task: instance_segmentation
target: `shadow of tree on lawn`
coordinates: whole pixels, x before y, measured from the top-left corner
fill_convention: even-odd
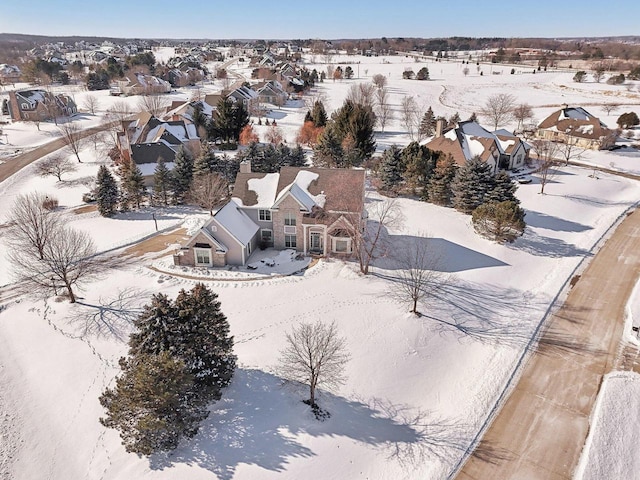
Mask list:
[[[155,455],[150,458],[150,467],[155,470],[162,470],[178,463],[198,466],[214,473],[222,480],[232,480],[239,465],[254,465],[273,472],[284,471],[288,463],[294,458],[311,458],[317,454],[298,437],[342,437],[366,444],[406,465],[417,465],[428,458],[449,458],[464,450],[470,438],[463,426],[431,419],[429,413],[378,399],[368,400],[351,400],[322,391],[319,402],[332,416],[323,422],[316,420],[309,407],[300,400],[305,398],[297,386],[292,386],[276,375],[254,369],[238,369],[231,385],[224,393],[223,399],[211,407],[211,414],[194,438],[184,442],[175,451],[165,455]]]

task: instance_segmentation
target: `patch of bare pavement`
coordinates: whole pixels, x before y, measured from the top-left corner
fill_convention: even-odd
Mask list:
[[[559,311],[551,317],[538,345],[524,369],[520,380],[484,435],[483,439],[456,477],[460,480],[548,480],[571,479],[589,430],[589,418],[604,375],[615,369],[638,370],[638,350],[622,341],[626,305],[640,274],[640,208],[622,222],[594,258],[571,290],[566,301]]]

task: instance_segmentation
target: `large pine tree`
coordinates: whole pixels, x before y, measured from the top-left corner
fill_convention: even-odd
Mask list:
[[[233,338],[229,334],[229,325],[225,315],[221,311],[217,295],[200,282],[190,291],[181,290],[173,303],[165,295],[159,294],[153,296],[151,305],[146,306],[142,314],[134,321],[137,331],[131,335],[129,343],[131,356],[142,354],[157,354],[168,350],[175,357],[183,361],[189,373],[193,375],[197,391],[209,399],[219,399],[223,388],[230,382],[236,363],[236,357],[233,353]]]
[[[174,162],[174,167],[172,172],[173,180],[173,186],[174,202],[178,204],[183,203],[185,199],[185,197],[191,186],[193,175],[193,162],[189,156],[185,154],[183,149],[179,148],[176,154]]]
[[[118,187],[115,179],[105,165],[101,165],[99,168],[96,181],[96,199],[98,211],[103,216],[107,217],[112,216],[115,212],[117,207],[119,195]]]
[[[153,197],[155,201],[165,206],[168,205],[169,194],[172,182],[172,174],[167,168],[164,160],[161,156],[158,160],[154,173],[153,188]]]
[[[451,205],[452,193],[451,186],[452,182],[455,177],[458,168],[453,159],[450,155],[441,155],[437,161],[436,165],[427,187],[428,197],[428,201],[437,205],[446,206]]]
[[[488,193],[491,189],[493,184],[492,166],[477,157],[475,157],[459,168],[451,185],[453,197],[452,199],[453,207],[458,210],[465,213],[470,213],[485,201]]]
[[[314,104],[310,116],[313,122],[315,127],[325,127],[328,121],[328,117],[325,108],[323,104],[319,99]]]
[[[138,165],[132,162],[130,168],[126,170],[126,174],[122,181],[122,188],[125,198],[129,205],[134,204],[138,210],[139,209],[146,193],[146,188],[143,175]]]
[[[396,194],[399,192],[403,178],[404,167],[400,150],[396,145],[392,145],[391,147],[384,151],[381,160],[378,176],[381,182],[381,187],[383,191]]]
[[[427,137],[433,135],[435,131],[436,123],[436,119],[433,111],[431,105],[424,114],[419,127],[419,134],[423,137]]]
[[[511,178],[506,171],[500,171],[494,176],[491,189],[487,194],[486,201],[502,202],[507,201],[513,202],[519,205],[520,201],[515,195],[517,189],[517,185]]]
[[[333,126],[329,126],[319,135],[317,143],[313,147],[313,162],[315,166],[326,167],[336,167],[342,160],[344,153],[342,148],[341,141],[335,133]]]
[[[325,130],[333,129],[336,136],[341,144],[349,137],[353,138],[354,145],[352,149],[358,152],[358,156],[357,161],[353,163],[357,166],[370,157],[375,151],[376,145],[374,137],[374,129],[376,121],[376,116],[371,107],[367,105],[359,104],[347,99],[343,104],[332,116],[331,121]]]
[[[402,150],[402,159],[404,166],[404,179],[413,194],[419,194],[423,200],[428,200],[428,192],[427,188],[439,157],[441,153],[432,151],[423,145],[420,145],[416,142],[412,142]]]
[[[175,357],[168,351],[163,351],[158,354],[141,354],[128,359],[121,359],[122,374],[117,378],[115,387],[107,389],[100,398],[100,402],[106,411],[106,416],[99,421],[106,427],[118,429],[126,451],[144,455],[175,449],[182,438],[194,436],[198,431],[199,423],[208,416],[207,404],[194,397],[194,376],[188,372],[183,361]]]

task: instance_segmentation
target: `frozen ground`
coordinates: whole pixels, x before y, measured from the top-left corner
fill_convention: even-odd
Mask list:
[[[529,223],[525,236],[509,246],[500,246],[475,236],[468,215],[410,199],[399,199],[405,218],[404,225],[389,233],[397,246],[425,240],[443,259],[442,270],[451,277],[440,299],[422,308],[424,317],[415,317],[388,296],[395,267],[391,261],[381,262],[367,278],[358,274],[355,265],[334,260],[321,261],[301,275],[247,281],[206,280],[219,296],[235,337],[239,366],[234,381],[194,439],[184,442],[172,455],[141,458],[125,453],[116,432],[102,428],[97,420],[103,413],[97,398],[118,372],[117,359],[124,354],[131,321],[154,292],[173,295],[197,281],[149,270],[150,261],[128,264],[86,287],[75,306],[49,299],[25,299],[8,303],[0,313],[0,361],[2,445],[0,449],[0,475],[17,480],[37,478],[138,479],[244,479],[355,478],[386,479],[445,478],[479,427],[536,324],[580,260],[587,256],[609,226],[640,198],[638,182],[603,173],[590,179],[591,169],[566,166],[540,196],[537,179],[517,190]],[[388,74],[396,109],[403,94],[420,95],[420,102],[431,103],[436,114],[468,116],[489,94],[507,87],[519,98],[534,105],[539,119],[570,95],[570,102],[596,102],[610,86],[570,84],[571,73],[463,75],[457,63],[429,63],[433,82],[402,81],[403,68],[421,66],[403,57],[378,58],[348,57],[351,62],[359,59],[359,80],[322,83],[315,91],[324,95],[330,110],[339,107],[350,84],[379,72]],[[317,423],[302,402],[304,393],[283,385],[273,368],[287,332],[301,321],[334,320],[347,340],[352,359],[347,365],[348,383],[336,393],[322,392],[319,402],[333,414],[327,422]],[[86,178],[93,176],[102,160],[87,154],[86,165],[60,186],[51,179],[36,178],[29,168],[0,185],[3,206],[19,193],[35,189],[56,193],[70,223],[91,233],[101,250],[154,232],[151,211],[105,219],[91,213],[74,214]],[[306,112],[293,103],[271,113],[291,143]],[[405,145],[409,139],[397,120],[378,139],[381,148],[394,143]],[[160,228],[181,222],[192,226],[195,211],[177,210],[162,212]],[[0,286],[9,278],[5,261],[0,266]]]

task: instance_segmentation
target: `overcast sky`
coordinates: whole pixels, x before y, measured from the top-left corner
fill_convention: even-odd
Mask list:
[[[502,1],[455,0],[450,2],[436,2],[421,0],[326,0],[320,1],[260,0],[225,1],[209,0],[0,0],[0,33],[11,33],[149,38],[273,39],[413,37],[439,37],[460,36],[481,37],[560,37],[640,35],[640,0],[612,0],[597,2],[593,0],[541,0],[526,2],[520,0]]]

